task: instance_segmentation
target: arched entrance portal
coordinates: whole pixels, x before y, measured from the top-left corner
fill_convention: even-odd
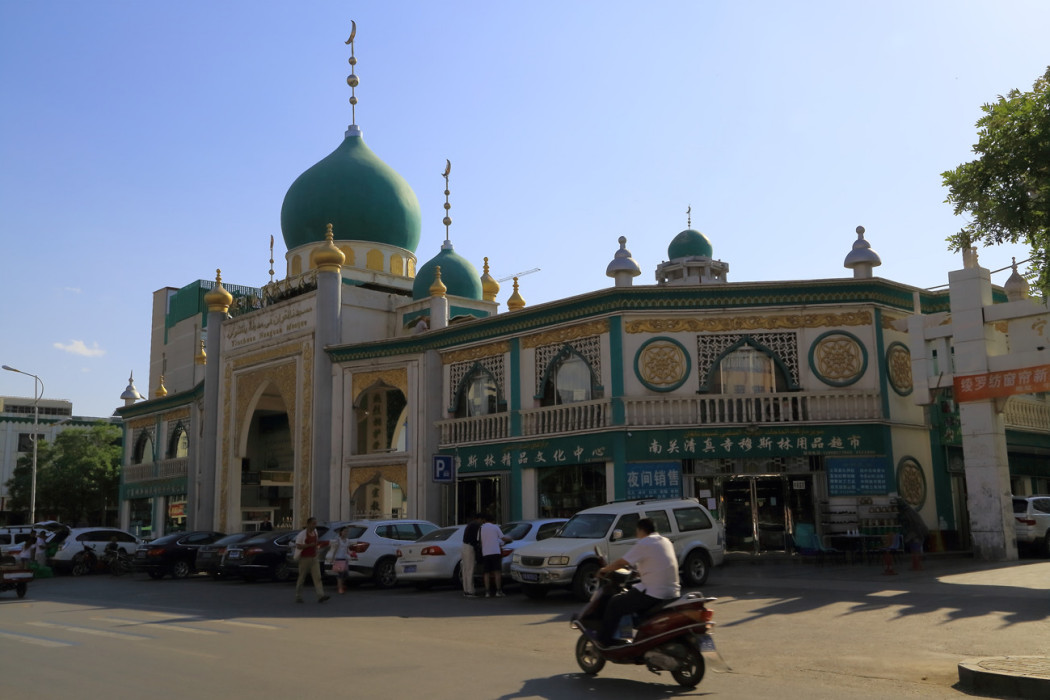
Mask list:
[[[292,429],[285,403],[275,384],[271,382],[262,387],[247,429],[247,438],[240,462],[240,528],[246,530],[258,529],[267,519],[275,527],[292,527],[294,522],[294,496],[295,452],[292,439]],[[238,522],[230,522],[230,530],[238,528]]]

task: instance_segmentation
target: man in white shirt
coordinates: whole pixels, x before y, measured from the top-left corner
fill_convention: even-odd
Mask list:
[[[495,597],[503,597],[502,584],[502,566],[501,545],[509,540],[495,523],[492,514],[486,514],[479,532],[482,552],[483,580],[486,597],[492,597],[494,593],[490,592],[490,579],[495,581]]]
[[[649,517],[638,520],[636,534],[638,541],[622,557],[600,569],[600,576],[620,568],[634,566],[642,580],[626,592],[616,595],[608,602],[603,618],[603,628],[600,643],[607,645],[611,643],[623,616],[647,610],[664,601],[678,598],[681,592],[678,574],[678,565],[672,542],[656,532],[654,522]]]

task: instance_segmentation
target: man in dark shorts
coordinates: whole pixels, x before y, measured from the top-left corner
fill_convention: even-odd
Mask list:
[[[503,597],[502,584],[502,565],[501,544],[512,540],[504,535],[495,523],[492,514],[486,514],[480,532],[481,547],[482,551],[483,579],[485,590],[485,597],[492,597],[493,593],[490,588],[490,579],[494,578],[496,597]]]

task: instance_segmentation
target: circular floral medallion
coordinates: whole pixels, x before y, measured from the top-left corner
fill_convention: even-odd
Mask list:
[[[915,509],[920,509],[924,504],[927,493],[926,479],[922,469],[914,458],[904,457],[898,465],[897,474],[897,482],[898,492],[905,501]]]
[[[832,331],[819,336],[810,349],[809,358],[811,369],[820,380],[832,386],[847,386],[859,380],[867,366],[867,353],[862,343],[854,335],[841,331]]]
[[[913,391],[913,383],[910,350],[903,343],[895,342],[888,347],[886,360],[889,383],[896,393],[902,396],[908,396]]]
[[[671,391],[681,386],[688,376],[691,365],[688,353],[681,344],[671,338],[653,338],[642,345],[637,352],[634,365],[636,376],[648,388],[655,391]]]

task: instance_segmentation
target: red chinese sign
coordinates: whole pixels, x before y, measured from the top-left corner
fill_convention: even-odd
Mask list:
[[[1050,391],[1050,364],[1034,367],[959,377],[954,377],[954,397],[957,402],[973,401],[1022,394]]]

